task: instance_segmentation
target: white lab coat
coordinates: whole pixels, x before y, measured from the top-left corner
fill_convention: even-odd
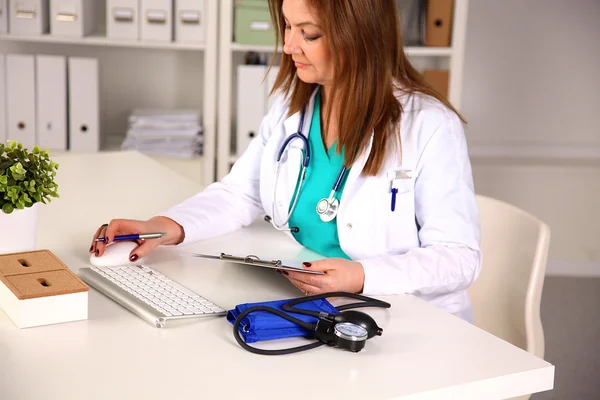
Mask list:
[[[361,262],[365,272],[364,295],[413,294],[466,320],[472,320],[471,304],[466,290],[479,274],[481,263],[479,218],[463,126],[459,118],[435,99],[422,95],[408,95],[396,92],[404,110],[401,124],[402,156],[397,152],[388,158],[378,177],[362,177],[361,171],[368,157],[368,152],[361,155],[349,172],[341,198],[337,221],[341,249],[352,259]],[[298,130],[300,113],[288,116],[288,101],[281,97],[263,119],[259,134],[223,180],[208,186],[205,190],[161,214],[178,222],[184,229],[186,243],[221,235],[250,224],[262,213],[271,215],[275,166],[277,154],[284,140]],[[279,221],[285,220],[301,164],[301,140],[293,140],[280,169],[275,217]],[[391,197],[389,173],[402,169],[411,171],[412,179],[397,180],[396,210],[391,213]],[[303,131],[308,136],[316,91],[308,105]]]

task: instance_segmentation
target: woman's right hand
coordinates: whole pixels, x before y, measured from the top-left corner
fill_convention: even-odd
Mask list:
[[[98,258],[103,255],[106,245],[114,240],[114,236],[121,235],[163,232],[167,234],[160,239],[138,240],[138,246],[132,252],[130,256],[134,261],[147,255],[154,249],[160,245],[172,245],[182,243],[184,236],[184,230],[180,225],[171,219],[166,217],[154,217],[146,221],[125,219],[115,219],[99,227],[94,235],[89,252],[95,253]],[[106,242],[97,242],[94,240],[103,236]]]

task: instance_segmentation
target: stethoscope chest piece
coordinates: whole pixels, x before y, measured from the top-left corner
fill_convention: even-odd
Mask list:
[[[326,199],[324,198],[319,201],[316,208],[318,214],[323,222],[329,222],[333,220],[336,216],[338,211],[339,205],[339,201],[335,198],[331,198]]]

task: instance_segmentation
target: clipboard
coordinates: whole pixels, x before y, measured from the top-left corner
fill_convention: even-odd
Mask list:
[[[256,266],[274,269],[286,270],[312,274],[324,274],[324,272],[311,270],[300,267],[293,266],[281,260],[275,260],[261,259],[254,255],[238,256],[222,253],[219,255],[212,255],[196,253],[192,253],[188,256],[196,257],[226,261],[245,265]]]

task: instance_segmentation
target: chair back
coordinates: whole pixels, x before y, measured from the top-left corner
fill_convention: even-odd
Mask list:
[[[483,263],[480,275],[469,291],[473,303],[474,319],[475,325],[541,358],[544,358],[544,335],[540,315],[540,305],[550,240],[550,228],[546,224],[524,211],[510,204],[491,198],[478,195],[477,199],[481,218],[481,246],[483,257]]]

